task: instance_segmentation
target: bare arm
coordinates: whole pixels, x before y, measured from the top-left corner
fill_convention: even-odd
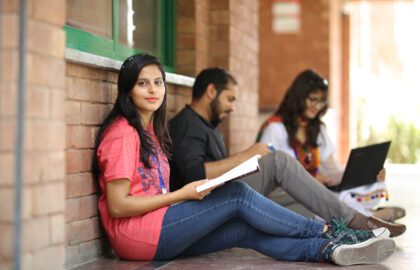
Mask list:
[[[216,161],[204,163],[205,170],[206,174],[206,178],[211,179],[215,178],[223,174],[236,166],[252,157],[257,154],[263,156],[272,152],[271,151],[266,144],[262,143],[256,143],[244,151],[228,157],[224,159]]]
[[[106,183],[106,191],[108,208],[112,217],[116,218],[129,217],[144,214],[159,208],[180,202],[187,200],[201,200],[208,194],[210,190],[206,190],[202,192],[198,193],[195,187],[208,181],[209,180],[203,180],[195,181],[174,192],[164,194],[145,196],[135,196],[129,195],[130,186],[131,182],[127,179],[118,179]]]
[[[320,173],[316,178],[319,182],[325,185],[330,186],[334,186],[340,184],[344,171],[338,163],[333,153],[326,160],[322,162],[321,167]]]

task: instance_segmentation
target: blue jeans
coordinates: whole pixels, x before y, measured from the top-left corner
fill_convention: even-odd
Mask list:
[[[320,251],[327,240],[321,237],[324,224],[298,215],[275,203],[255,191],[245,183],[237,181],[237,182],[228,183],[212,191],[212,193],[200,201],[196,200],[186,201],[169,207],[164,217],[157,251],[153,260],[165,260],[180,256],[188,256],[204,254],[223,250],[235,247],[248,248],[253,249],[263,254],[280,260],[303,261],[320,261]]]

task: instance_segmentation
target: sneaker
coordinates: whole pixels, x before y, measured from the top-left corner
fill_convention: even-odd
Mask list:
[[[369,240],[355,244],[349,245],[346,244],[342,245],[331,242],[328,243],[321,253],[321,258],[323,262],[330,262],[334,263],[338,265],[345,266],[359,264],[376,264],[384,260],[393,254],[395,247],[395,243],[393,239],[387,238],[371,238]]]
[[[362,242],[374,238],[389,238],[390,234],[389,230],[385,228],[378,228],[371,231],[360,230],[350,229],[344,224],[344,219],[340,222],[336,219],[332,217],[331,223],[328,227],[328,231],[324,232],[322,237],[328,239],[333,242],[337,244],[354,244]]]

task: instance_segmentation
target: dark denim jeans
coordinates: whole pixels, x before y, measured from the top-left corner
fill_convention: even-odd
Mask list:
[[[301,261],[319,261],[320,249],[327,240],[321,237],[324,224],[298,215],[273,202],[255,191],[244,183],[239,181],[226,184],[212,191],[212,193],[200,201],[196,200],[183,202],[169,207],[164,218],[157,251],[154,260],[165,260],[180,256],[189,256],[215,252],[234,247],[249,248],[271,257],[282,260]]]

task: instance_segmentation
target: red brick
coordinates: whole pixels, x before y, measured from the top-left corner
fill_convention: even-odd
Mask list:
[[[27,87],[25,95],[25,105],[26,103],[25,110],[26,116],[36,118],[48,118],[49,114],[50,96],[50,89],[43,87]]]
[[[176,48],[179,49],[194,49],[195,45],[195,37],[193,34],[189,33],[187,34],[181,34],[177,35],[176,42]]]
[[[0,29],[1,41],[0,47],[3,48],[17,48],[18,46],[18,15],[16,14],[2,14],[1,19]]]
[[[14,177],[15,159],[15,155],[11,153],[2,152],[1,154],[0,152],[0,186],[3,187],[9,187],[13,186],[14,182]]]
[[[29,220],[32,216],[32,194],[33,194],[31,186],[24,185],[23,189],[23,193],[22,197],[24,198],[22,201],[22,220]]]
[[[27,59],[26,71],[27,77],[27,82],[32,85],[37,86],[49,86],[61,88],[64,88],[65,84],[65,63],[64,59],[59,59],[38,55],[32,54],[28,54]]]
[[[195,39],[196,45],[196,54],[200,53],[198,52],[206,54],[208,56],[210,53],[210,40],[203,36],[196,36],[196,41]]]
[[[66,223],[73,221],[81,220],[80,219],[80,200],[77,198],[73,198],[75,199],[67,199],[66,202],[66,215],[65,217]]]
[[[64,215],[60,214],[62,215],[57,215],[50,217],[50,239],[52,244],[63,243],[66,241],[66,237],[65,222]]]
[[[4,83],[0,84],[0,115],[4,117],[7,116],[15,116],[16,114],[17,102],[17,85],[14,83]]]
[[[49,218],[45,216],[40,218],[34,218],[30,220],[23,223],[23,230],[22,228],[23,234],[23,253],[31,252],[38,249],[48,246],[50,244],[49,231],[50,230],[49,223]]]
[[[210,21],[210,10],[206,7],[202,5],[196,5],[195,10],[195,17],[196,21],[204,22],[205,23],[209,23]]]
[[[94,124],[97,125],[102,124],[102,123],[112,108],[112,105],[96,104],[86,103],[82,103],[81,106],[81,122],[84,124],[90,125]]]
[[[89,196],[85,196],[76,198],[66,199],[66,223],[78,220],[82,220],[93,217],[98,216],[98,195],[91,195]]]
[[[80,203],[80,218],[83,219],[89,218],[91,217],[98,216],[98,196],[96,195],[91,195],[89,196],[79,197]]]
[[[195,63],[195,52],[192,50],[184,50],[180,51],[180,50],[176,52],[177,62],[177,66],[190,65],[194,65]]]
[[[100,69],[69,62],[67,62],[66,65],[66,74],[69,78],[74,77],[84,78],[87,79],[106,80],[106,71]]]
[[[65,251],[64,246],[60,245],[55,245],[43,249],[37,250],[34,252],[33,257],[33,264],[30,268],[36,270],[51,269],[62,269],[65,263]]]
[[[94,143],[96,138],[97,127],[89,126],[82,126],[78,125],[74,126],[72,125],[68,125],[67,128],[67,142],[66,147],[69,148],[73,149],[92,148],[94,147]]]
[[[28,10],[32,17],[41,21],[51,23],[61,27],[65,24],[66,14],[66,0],[31,0],[29,5]]]
[[[54,90],[49,92],[50,96],[49,101],[50,99],[49,112],[49,118],[53,120],[58,120],[65,121],[66,117],[65,104],[66,106],[66,93],[62,90]]]
[[[17,79],[18,65],[18,57],[17,50],[8,49],[4,49],[1,53],[1,59],[0,57],[1,64],[0,73],[1,83],[5,83],[9,82],[16,83]]]
[[[115,83],[115,85],[118,81],[118,72],[111,71],[107,71],[106,73],[107,77],[106,75],[106,80],[112,83]]]
[[[213,40],[229,40],[229,27],[216,25],[212,25],[209,27],[210,31],[210,35]]]
[[[14,218],[14,189],[10,188],[1,188],[0,191],[0,214],[1,212],[0,219],[0,223],[5,222],[12,222]]]
[[[112,98],[111,89],[112,85],[111,83],[93,80],[73,77],[71,77],[66,80],[67,84],[68,94],[68,98],[73,100],[88,101],[96,102],[111,103],[113,102]]]
[[[64,182],[58,182],[56,183],[49,183],[34,187],[32,191],[32,203],[33,203],[32,207],[33,215],[36,216],[48,214],[52,214],[61,213],[65,210],[65,193]]]
[[[221,67],[227,69],[229,69],[229,58],[228,60],[226,56],[212,56],[209,62],[210,66],[216,66]],[[239,77],[241,76],[236,76]]]
[[[28,121],[25,125],[25,148],[29,150],[51,150],[64,149],[65,145],[65,124],[61,122],[55,121],[34,120],[32,121]]]
[[[19,1],[17,0],[4,0],[0,2],[0,3],[2,6],[2,12],[5,13],[17,13],[19,10]]]
[[[92,160],[93,150],[67,150],[66,153],[66,173],[72,173],[87,172],[91,170],[91,166]]]
[[[79,197],[80,196],[94,194],[98,192],[98,185],[97,181],[93,176],[91,173],[78,173],[80,174],[75,174],[67,175],[66,178],[66,197],[69,198]]]
[[[27,40],[28,42],[27,47],[29,51],[43,54],[53,56],[59,58],[63,58],[65,49],[65,35],[64,30],[60,27],[55,26],[50,24],[32,20],[29,20],[27,27],[28,27],[28,32]]]
[[[16,139],[16,121],[12,118],[0,118],[0,130],[3,132],[0,132],[0,150],[13,150],[15,149]]]
[[[60,150],[47,152],[49,153],[46,156],[47,163],[47,167],[45,171],[45,181],[64,181],[65,177],[65,153],[64,149]]]
[[[97,239],[79,244],[66,247],[66,270],[70,266],[79,265],[93,260],[101,256],[109,254],[111,250],[109,243],[104,239]],[[136,263],[136,267],[140,266],[143,263],[139,262],[139,264]]]
[[[176,2],[177,6],[176,11],[177,17],[193,17],[195,8],[194,10],[195,5],[194,4],[194,0],[177,0]]]
[[[99,222],[99,218],[95,217],[93,218],[87,219],[80,221],[76,221],[68,223],[66,225],[67,244],[72,245],[84,242],[95,239],[101,236],[101,232],[99,228],[100,227]]]
[[[223,9],[225,10],[229,8],[229,1],[223,0],[212,0],[208,2],[210,3],[210,9]]]
[[[210,13],[210,22],[213,24],[229,24],[229,11],[227,10],[212,10]]]
[[[49,169],[47,157],[44,152],[42,155],[39,151],[36,150],[32,151],[25,151],[25,160],[23,164],[23,178],[26,184],[31,184],[40,183],[45,180],[45,176],[46,172]]]
[[[214,55],[228,55],[230,50],[229,49],[229,42],[225,41],[213,41],[211,44],[211,54]]]
[[[14,242],[13,240],[14,228],[12,223],[6,223],[0,222],[0,232],[1,230],[0,237],[0,258],[1,258],[0,262],[5,260],[12,259]],[[3,268],[6,269],[8,268]]]
[[[50,237],[49,237],[52,244],[63,243],[65,242],[65,219],[63,214],[59,214],[61,215],[56,215],[49,217],[50,227]]]
[[[69,124],[80,124],[81,122],[81,106],[80,102],[74,101],[66,101],[65,106],[65,115],[66,123]]]
[[[196,36],[200,36],[206,38],[210,37],[209,36],[209,27],[210,27],[208,23],[201,21],[197,21],[196,24]]]
[[[175,21],[177,22],[176,27],[176,32],[179,33],[194,33],[195,31],[195,22],[194,18],[190,18],[186,17],[188,18],[179,18]]]
[[[186,66],[178,66],[176,67],[177,73],[178,74],[186,76],[194,76],[196,72],[195,71],[194,65],[190,65]],[[169,103],[169,100],[168,101]]]

